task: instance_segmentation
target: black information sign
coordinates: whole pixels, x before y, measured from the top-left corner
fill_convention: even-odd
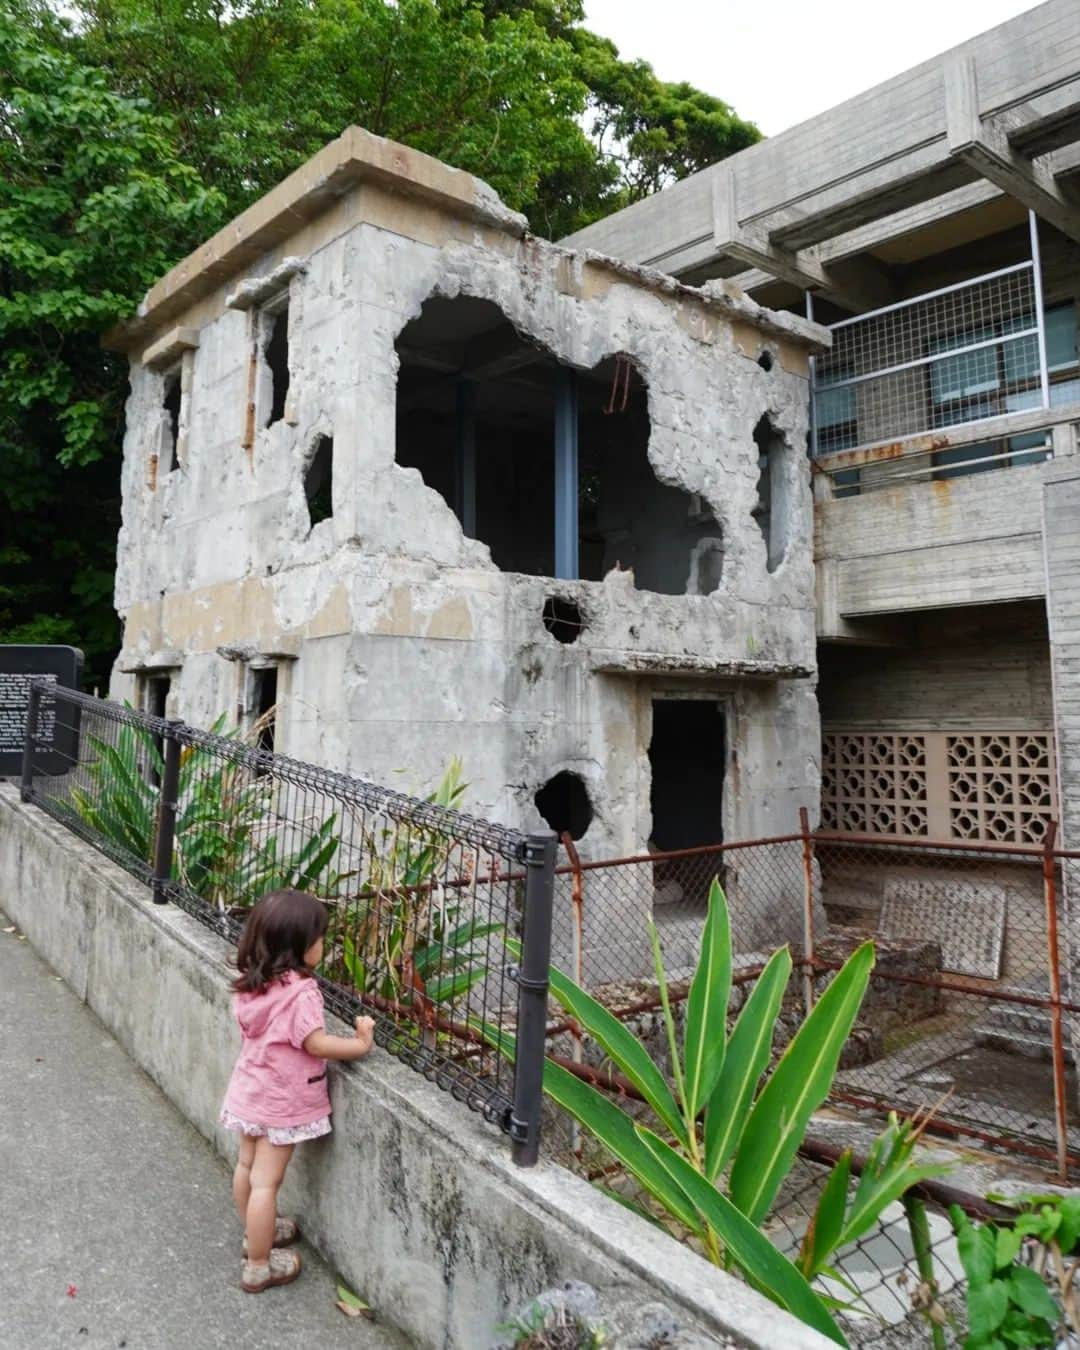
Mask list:
[[[83,652],[70,646],[0,645],[0,777],[20,776],[31,679],[42,676],[51,683],[77,690],[81,688]],[[66,715],[57,722],[55,701],[46,693],[42,696],[38,732],[39,746],[34,759],[35,773],[55,774],[66,773],[78,756],[78,719]]]

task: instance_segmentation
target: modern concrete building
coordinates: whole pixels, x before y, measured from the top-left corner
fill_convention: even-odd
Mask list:
[[[828,338],[804,317],[769,312],[723,281],[695,289],[654,271],[538,240],[476,179],[353,128],[168,274],[147,296],[136,320],[113,338],[131,357],[116,600],[125,628],[111,693],[205,726],[221,713],[245,726],[276,703],[272,744],[290,754],[411,788],[433,786],[454,755],[463,758],[470,810],[499,819],[569,830],[591,856],[784,831],[819,798],[811,484],[806,468],[809,358]]]
[[[1026,842],[1041,840],[1049,815],[1060,814],[1067,843],[1080,847],[1080,372],[1076,348],[1080,290],[1080,7],[1072,0],[1050,0],[1006,24],[575,235],[567,246],[598,249],[696,285],[729,278],[762,304],[813,316],[832,328],[832,350],[815,362],[812,436],[819,685],[824,754],[823,821],[887,837]]]

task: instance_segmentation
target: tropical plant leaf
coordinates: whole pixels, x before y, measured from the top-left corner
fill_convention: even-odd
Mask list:
[[[726,1019],[731,988],[732,951],[728,906],[718,880],[714,879],[710,885],[707,918],[703,929],[697,966],[690,987],[686,1006],[683,1061],[684,1072],[685,1114],[688,1121],[695,1121],[702,1106],[710,1097],[723,1066],[727,1037]]]
[[[818,1202],[803,1239],[797,1264],[804,1276],[808,1279],[823,1271],[832,1255],[837,1250],[846,1212],[851,1168],[851,1150],[845,1150],[835,1164],[821,1192]]]
[[[670,1214],[692,1232],[702,1235],[703,1223],[695,1207],[636,1131],[633,1121],[601,1092],[548,1058],[544,1066],[543,1090],[560,1106],[594,1134],[600,1141],[664,1207]],[[494,1047],[511,1060],[516,1059],[516,1040],[513,1035],[474,1017],[469,1021]]]
[[[822,1103],[830,1088],[841,1052],[858,1013],[874,961],[874,946],[868,942],[859,947],[844,963],[786,1049],[750,1112],[729,1177],[732,1202],[753,1222],[760,1222],[769,1208],[799,1146],[812,1112]]]
[[[787,947],[773,953],[755,984],[739,1015],[729,1041],[720,1077],[708,1103],[705,1122],[706,1175],[714,1182],[738,1146],[758,1082],[768,1063],[776,1021],[792,967],[791,957]]]
[[[641,1043],[628,1028],[563,973],[552,966],[549,973],[551,993],[579,1024],[584,1032],[598,1043],[623,1074],[632,1082],[661,1120],[685,1146],[687,1139],[687,1130],[669,1086]],[[516,959],[520,959],[521,943],[507,934],[505,941],[507,948]]]
[[[720,1238],[728,1255],[756,1286],[767,1292],[772,1299],[838,1345],[847,1346],[846,1341],[822,1300],[811,1288],[801,1273],[772,1243],[762,1232],[683,1157],[652,1132],[640,1125],[635,1128],[639,1138],[675,1184],[681,1189],[705,1222]]]

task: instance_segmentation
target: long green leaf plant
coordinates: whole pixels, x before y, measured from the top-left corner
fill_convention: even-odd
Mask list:
[[[597,1087],[550,1059],[545,1063],[544,1088],[548,1095],[599,1140],[671,1218],[697,1238],[706,1256],[718,1266],[739,1269],[751,1284],[839,1345],[847,1344],[829,1308],[836,1302],[811,1289],[810,1279],[832,1272],[833,1253],[871,1227],[886,1205],[917,1181],[939,1170],[911,1164],[908,1132],[894,1123],[872,1153],[873,1165],[850,1197],[850,1156],[844,1156],[831,1176],[797,1262],[781,1254],[761,1228],[791,1167],[812,1115],[827,1095],[867,987],[875,956],[872,942],[861,945],[837,973],[767,1075],[776,1024],[792,968],[791,953],[783,947],[771,955],[729,1031],[728,1021],[732,976],[732,946],[727,902],[717,881],[711,887],[697,965],[689,988],[680,1047],[657,932],[649,927],[670,1060],[670,1080],[627,1026],[562,972],[551,969],[551,995],[632,1086],[656,1119],[636,1122]],[[506,1033],[485,1028],[491,1040],[512,1054]],[[517,942],[506,939],[512,955],[520,955]]]

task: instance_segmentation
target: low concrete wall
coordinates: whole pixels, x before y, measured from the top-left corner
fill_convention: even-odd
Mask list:
[[[299,1149],[286,1181],[286,1207],[300,1212],[309,1239],[388,1322],[398,1326],[424,1348],[479,1350],[493,1343],[495,1326],[541,1291],[570,1278],[592,1284],[610,1305],[647,1299],[664,1302],[689,1331],[684,1344],[816,1350],[830,1343],[737,1281],[677,1245],[573,1175],[551,1164],[524,1171],[511,1165],[507,1143],[462,1106],[381,1051],[364,1064],[333,1070],[334,1135]],[[215,1123],[239,1041],[229,1007],[227,945],[180,911],[152,905],[146,889],[37,809],[21,803],[15,788],[0,784],[0,906],[174,1103],[228,1157],[235,1141]]]

